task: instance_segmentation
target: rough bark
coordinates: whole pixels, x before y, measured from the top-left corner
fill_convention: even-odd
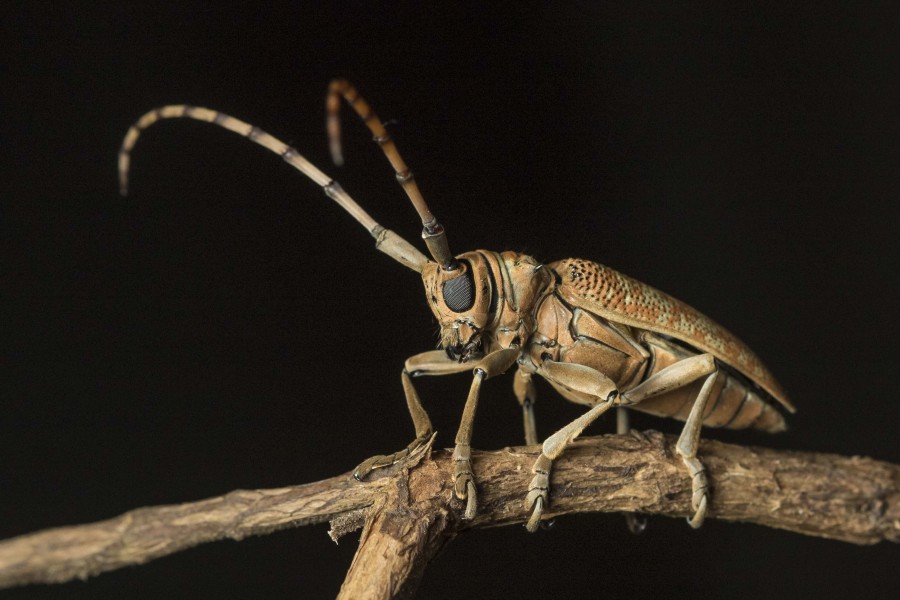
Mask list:
[[[199,502],[137,509],[110,520],[84,525],[52,529],[0,542],[0,587],[69,581],[144,562],[212,540],[260,535],[282,528],[331,521],[333,538],[364,526],[361,543],[340,593],[342,598],[392,598],[411,594],[429,559],[461,530],[523,523],[528,517],[523,501],[538,447],[472,452],[479,489],[479,512],[473,521],[460,520],[462,505],[452,494],[452,463],[449,451],[436,451],[418,464],[377,472],[370,482],[358,483],[344,475],[309,484],[268,490],[238,491]],[[705,441],[699,453],[709,471],[713,489],[708,518],[743,521],[860,544],[900,540],[900,466],[865,458],[772,450]],[[680,458],[674,452],[675,437],[649,431],[646,435],[593,437],[576,442],[554,466],[550,504],[546,518],[581,512],[633,512],[680,517],[690,514],[690,483]]]

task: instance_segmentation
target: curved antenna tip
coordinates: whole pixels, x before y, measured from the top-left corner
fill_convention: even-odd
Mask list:
[[[343,166],[344,162],[341,146],[339,141],[335,142],[333,141],[330,146],[331,157],[333,162],[336,166]]]
[[[120,195],[124,197],[128,196],[128,184],[130,161],[130,148],[128,144],[130,138],[132,145],[137,138],[137,134],[131,135],[135,128],[131,127],[119,152],[118,163],[118,172]]]
[[[343,166],[344,162],[342,153],[341,134],[341,127],[338,111],[340,107],[338,96],[334,96],[331,87],[326,102],[326,109],[328,113],[326,117],[326,127],[329,143],[329,147],[333,163],[338,166]]]
[[[119,173],[119,192],[122,197],[127,197],[128,193],[128,175],[126,171],[120,170]]]

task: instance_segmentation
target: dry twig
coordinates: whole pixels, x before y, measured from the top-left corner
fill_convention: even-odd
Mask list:
[[[372,481],[357,484],[344,475],[309,484],[268,490],[238,491],[204,501],[134,510],[112,519],[85,525],[52,529],[0,542],[0,587],[68,581],[144,562],[209,541],[258,535],[284,528],[331,521],[334,538],[364,526],[361,543],[340,593],[340,598],[392,598],[410,593],[431,557],[461,530],[523,523],[528,516],[523,501],[538,447],[473,452],[473,465],[479,481],[479,513],[473,521],[461,521],[461,504],[452,496],[450,451],[437,451],[417,464],[375,475]],[[709,517],[743,521],[860,544],[900,540],[900,466],[865,458],[770,450],[705,441],[700,449],[714,487]],[[635,512],[682,517],[690,514],[690,482],[674,449],[675,438],[650,431],[646,435],[594,437],[576,442],[553,467],[551,505],[545,517],[584,512]]]

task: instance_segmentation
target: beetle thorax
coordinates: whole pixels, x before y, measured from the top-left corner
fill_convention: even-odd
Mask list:
[[[553,281],[552,275],[531,257],[513,252],[498,253],[481,250],[463,254],[457,257],[457,269],[445,270],[435,263],[429,262],[422,272],[428,302],[441,328],[440,344],[450,357],[461,362],[477,359],[495,350],[523,345],[534,330],[534,309],[537,303],[549,290]]]

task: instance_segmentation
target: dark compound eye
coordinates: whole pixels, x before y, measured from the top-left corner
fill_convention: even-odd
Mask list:
[[[474,281],[471,271],[468,271],[460,276],[444,282],[442,290],[444,301],[448,308],[453,311],[459,313],[469,309],[473,306],[475,298]]]

